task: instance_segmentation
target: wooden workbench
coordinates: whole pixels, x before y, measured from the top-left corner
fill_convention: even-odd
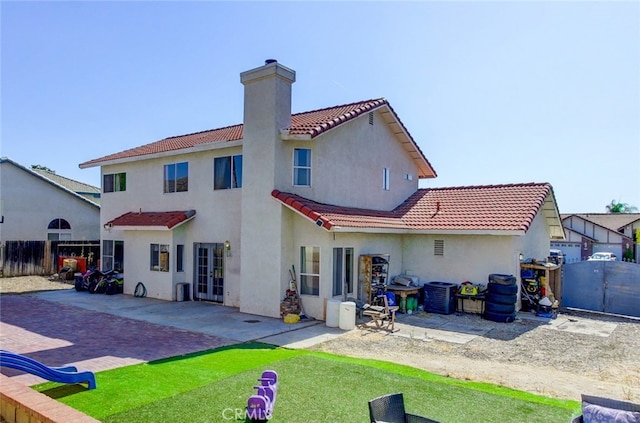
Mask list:
[[[421,287],[409,286],[399,285],[393,284],[386,287],[387,291],[391,292],[397,295],[399,294],[402,300],[402,301],[396,303],[403,305],[400,309],[401,313],[406,313],[406,300],[408,295],[419,294]]]

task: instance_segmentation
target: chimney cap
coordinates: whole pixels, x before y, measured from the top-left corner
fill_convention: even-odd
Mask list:
[[[265,61],[265,65],[271,64],[273,63],[277,63],[277,60],[275,59],[266,59]]]

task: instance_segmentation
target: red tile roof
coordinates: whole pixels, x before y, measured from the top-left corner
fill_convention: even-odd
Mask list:
[[[195,209],[186,211],[154,212],[129,212],[118,217],[106,223],[106,225],[111,225],[114,227],[139,227],[143,228],[158,227],[166,227],[167,229],[171,229],[180,224],[194,217],[196,213]]]
[[[390,120],[397,124],[408,139],[407,144],[411,145],[408,149],[414,159],[420,162],[421,177],[436,177],[435,171],[391,107],[386,99],[380,98],[331,107],[292,115],[291,126],[283,129],[290,135],[307,136],[312,139],[336,127],[361,115],[384,106],[388,107],[392,116]],[[80,164],[80,168],[93,167],[105,162],[185,149],[204,144],[237,141],[243,138],[243,125],[239,124],[222,128],[166,138],[162,140],[88,161]]]
[[[288,130],[289,134],[302,135],[308,135],[312,138],[339,125],[377,108],[388,103],[385,98],[377,99],[343,105],[292,115],[292,121],[291,126]]]
[[[318,203],[297,195],[274,190],[271,196],[328,230],[340,230],[344,228],[349,231],[357,232],[362,229],[404,231],[470,231],[481,232],[504,231],[519,231],[526,232],[549,195],[553,196],[552,186],[546,183],[519,184],[426,189],[420,189],[394,210],[388,211],[361,209]]]

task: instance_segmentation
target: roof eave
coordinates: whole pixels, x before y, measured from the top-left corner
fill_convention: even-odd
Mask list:
[[[308,141],[312,140],[312,136],[309,134],[290,134],[290,131],[287,129],[282,129],[284,130],[280,130],[280,134],[281,140],[286,141]]]
[[[454,229],[423,229],[401,228],[382,228],[370,227],[366,228],[358,227],[347,227],[335,225],[330,230],[331,232],[350,233],[392,234],[419,235],[475,235],[512,236],[524,236],[526,232],[523,230],[488,230],[478,229],[474,230]]]
[[[387,103],[377,108],[380,109],[386,109],[386,112],[381,112],[385,122],[390,128],[392,132],[400,141],[405,149],[410,155],[414,161],[418,163],[419,172],[418,179],[425,179],[436,178],[437,174],[409,132],[395,112],[395,110]]]
[[[187,223],[192,220],[196,216],[194,215],[180,222],[173,226],[169,227],[165,225],[121,225],[123,226],[117,225],[113,226],[114,229],[125,231],[171,231]]]
[[[172,231],[175,227],[170,228],[166,226],[161,225],[155,226],[137,226],[127,225],[119,226],[117,225],[112,227],[117,230],[128,231]]]
[[[180,154],[185,154],[196,153],[226,148],[230,148],[242,145],[242,139],[237,140],[225,141],[214,141],[212,142],[199,144],[192,147],[182,148],[163,152],[137,155],[124,158],[107,160],[100,160],[81,163],[78,168],[82,169],[136,162],[142,160],[148,160],[160,158],[171,157]]]

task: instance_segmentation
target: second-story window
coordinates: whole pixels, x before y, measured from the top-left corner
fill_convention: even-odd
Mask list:
[[[188,162],[182,162],[180,163],[170,164],[164,166],[164,193],[183,192],[188,191]]]
[[[214,190],[237,188],[242,188],[242,155],[231,156],[219,157],[214,159]]]
[[[383,171],[383,175],[382,186],[383,190],[390,190],[390,169],[388,168],[384,168]]]
[[[311,149],[301,149],[297,148],[294,149],[293,164],[293,186],[311,186]]]
[[[126,173],[122,172],[124,173],[106,174],[103,175],[103,193],[115,192],[126,191]]]

